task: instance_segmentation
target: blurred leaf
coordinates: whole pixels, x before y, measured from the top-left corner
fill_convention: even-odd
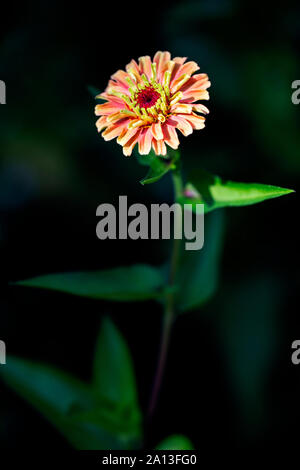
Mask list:
[[[113,409],[104,406],[101,408],[93,409],[82,412],[72,414],[72,423],[75,423],[79,429],[87,429],[93,434],[92,438],[96,437],[95,442],[95,447],[90,447],[90,442],[87,435],[85,438],[87,442],[85,447],[76,446],[80,449],[86,449],[90,450],[97,449],[110,449],[121,450],[140,449],[142,440],[140,420],[139,422],[128,419],[128,416],[115,413]]]
[[[142,185],[154,183],[158,181],[160,179],[166,174],[167,174],[170,169],[175,168],[174,166],[169,166],[171,165],[159,159],[158,159],[154,161],[153,162],[146,176],[140,181]]]
[[[220,177],[212,175],[203,170],[194,175],[191,182],[185,187],[185,196],[178,201],[182,204],[192,204],[195,211],[197,204],[201,203],[205,205],[205,213],[219,208],[250,205],[291,193],[295,191],[289,189],[268,185],[256,183],[244,183],[229,181],[223,181]]]
[[[88,85],[87,88],[89,92],[95,100],[96,98],[97,100],[96,96],[100,94],[101,92],[102,91],[92,85]]]
[[[219,268],[222,249],[224,226],[224,213],[220,211],[205,218],[205,233],[204,246],[201,250],[195,251],[184,251],[182,259],[182,267],[180,272],[179,285],[179,294],[178,298],[179,310],[184,311],[192,310],[197,308],[209,299],[214,293],[217,287],[219,274]]]
[[[136,396],[135,383],[130,356],[123,338],[110,321],[106,319],[103,326],[96,351],[95,364],[95,382],[92,387],[85,384],[61,371],[49,366],[11,357],[8,357],[6,367],[1,369],[2,377],[6,383],[31,404],[55,426],[68,440],[77,449],[133,449],[141,446],[141,416]]]
[[[134,448],[141,446],[141,437],[142,433],[141,424],[141,414],[138,402],[135,378],[131,356],[126,343],[120,333],[108,317],[103,319],[96,347],[94,361],[94,368],[93,389],[96,397],[105,405],[101,408],[85,411],[76,414],[76,419],[85,424],[85,422],[96,425],[100,423],[113,434],[116,434],[122,442],[122,448]]]
[[[133,151],[133,153],[138,163],[143,166],[151,166],[152,163],[158,158],[153,150],[151,149],[150,153],[147,155],[140,155],[137,150],[136,147]]]
[[[18,390],[19,393],[35,403],[39,403],[38,405],[41,411],[46,414],[51,410],[61,413],[67,414],[75,406],[84,409],[91,405],[92,397],[90,392],[88,386],[65,373],[53,367],[9,356],[6,367],[1,369],[2,376],[7,383]]]
[[[235,395],[235,399],[240,409],[241,416],[249,431],[253,426],[255,430],[263,428],[263,420],[267,411],[267,396],[272,393],[271,388],[268,393],[270,375],[273,370],[278,344],[278,309],[280,305],[281,293],[281,283],[272,275],[259,276],[242,283],[235,283],[234,287],[229,290],[227,296],[223,299],[216,319],[220,342],[224,350],[223,355],[225,359]]]
[[[171,435],[162,441],[156,448],[156,449],[161,450],[193,450],[194,448],[190,440],[186,437],[182,435]]]
[[[98,299],[104,299],[116,301],[141,301],[157,297],[161,294],[159,290],[163,285],[164,279],[159,270],[154,267],[147,265],[132,265],[134,266],[116,268],[107,270],[84,272],[74,272],[45,275],[22,281],[17,281],[17,285],[41,288],[60,291],[71,294]]]
[[[94,386],[99,397],[106,399],[113,404],[125,415],[127,420],[132,419],[136,420],[140,418],[139,406],[138,406],[135,376],[131,356],[127,346],[121,335],[108,317],[103,320],[96,348],[94,362]]]
[[[179,160],[180,156],[179,152],[168,148],[168,153],[166,157],[162,157],[156,156],[152,150],[150,154],[145,156],[141,155],[137,155],[137,159],[141,165],[148,166],[150,167],[148,172],[146,176],[140,181],[142,185],[153,183],[157,181],[170,171],[176,168],[176,162]]]
[[[1,368],[1,375],[5,382],[32,405],[52,423],[69,441],[74,446],[81,449],[88,448],[100,448],[95,446],[101,446],[101,435],[105,436],[105,442],[110,442],[114,438],[108,435],[105,431],[88,425],[80,426],[72,419],[71,414],[73,409],[82,410],[95,406],[96,402],[92,394],[86,385],[55,368],[25,360],[16,358],[9,356],[5,368]]]

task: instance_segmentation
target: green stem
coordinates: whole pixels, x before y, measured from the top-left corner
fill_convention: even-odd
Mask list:
[[[174,289],[179,261],[181,240],[179,239],[174,239],[170,262],[169,281],[168,279],[169,292],[166,300],[163,321],[161,342],[157,368],[155,376],[154,382],[148,413],[149,418],[151,418],[154,412],[161,386],[165,368],[170,339],[171,330],[174,318],[174,303],[175,299],[174,294]],[[182,194],[183,187],[181,172],[177,169],[172,172],[175,199],[175,203]],[[175,216],[176,223],[181,223],[181,218]]]

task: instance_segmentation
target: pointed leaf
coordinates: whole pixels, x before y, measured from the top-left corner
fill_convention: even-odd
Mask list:
[[[131,356],[126,343],[121,335],[108,316],[102,321],[102,325],[96,347],[94,362],[94,385],[99,395],[113,403],[117,404],[119,408],[126,408],[131,412],[138,412],[137,396],[135,378]]]
[[[94,97],[92,98],[98,99],[95,97],[101,93],[101,91],[100,90],[92,85],[88,85],[87,88],[88,92]]]
[[[180,199],[179,203],[191,203],[195,205],[202,202],[205,206],[205,213],[219,208],[251,205],[294,192],[293,190],[265,184],[255,183],[244,183],[229,181],[223,181],[220,177],[211,175],[203,170],[194,174],[189,184],[185,187],[185,195]]]
[[[167,173],[171,170],[174,170],[176,167],[176,163],[180,157],[180,153],[169,148],[167,157],[160,157],[155,155],[153,151],[148,155],[144,156],[137,156],[139,163],[143,165],[149,166],[149,170],[146,176],[140,181],[142,185],[153,183],[157,181],[163,177]]]
[[[90,406],[92,401],[92,396],[87,385],[81,382],[68,374],[50,366],[21,359],[11,356],[8,357],[6,367],[1,368],[2,378],[14,388],[19,388],[20,394],[26,395],[30,401],[35,398],[40,402],[40,407],[46,414],[48,409],[52,409],[58,412],[66,414],[74,407],[78,407],[84,409]]]
[[[102,449],[126,449],[133,448],[140,439],[139,428],[133,427],[127,416],[120,417],[120,414],[116,414],[114,408],[109,407],[107,402],[99,400],[92,388],[67,374],[53,367],[9,356],[5,367],[1,368],[1,375],[6,384],[34,407],[62,433],[72,446],[79,449],[97,450]]]
[[[1,375],[3,379],[12,389],[33,406],[57,428],[69,441],[73,445],[78,448],[92,448],[97,445],[101,445],[101,437],[102,431],[83,429],[74,422],[71,417],[72,410],[83,410],[96,405],[96,402],[88,387],[84,384],[65,373],[52,367],[16,358],[8,356],[6,366],[1,369]],[[105,441],[113,439],[104,433],[105,437]]]
[[[154,267],[147,265],[135,265],[127,267],[123,267],[99,271],[62,273],[45,275],[14,283],[18,285],[54,290],[85,297],[118,301],[140,301],[158,297],[161,295],[160,290],[164,283],[164,279],[159,270]]]

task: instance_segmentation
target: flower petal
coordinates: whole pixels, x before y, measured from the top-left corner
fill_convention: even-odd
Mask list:
[[[167,152],[165,144],[163,140],[159,140],[153,139],[152,144],[153,149],[155,153],[157,156],[162,155],[164,155],[165,156]]]
[[[173,77],[176,79],[179,76],[185,74],[187,74],[191,76],[193,73],[200,69],[200,68],[196,62],[192,61],[191,61],[184,64],[178,69],[177,76]]]
[[[96,105],[95,108],[95,112],[96,116],[107,115],[118,112],[120,109],[124,108],[124,104],[119,103],[111,101],[106,103]]]
[[[203,116],[199,116],[194,114],[189,114],[191,115],[178,115],[178,117],[183,118],[184,118],[192,125],[193,129],[198,129],[196,130],[203,129],[205,126],[205,119]]]
[[[182,86],[181,91],[183,92],[189,90],[204,90],[208,88],[209,88],[210,84],[207,74],[197,74],[193,76]]]
[[[96,125],[98,132],[101,132],[104,128],[108,126],[107,119],[107,117],[106,116],[102,116],[96,121]]]
[[[174,60],[173,61],[178,64],[182,65],[186,61],[187,57],[176,57],[172,59]]]
[[[135,135],[130,138],[123,147],[123,154],[126,156],[130,156],[134,147],[138,141],[141,130],[142,129],[138,129]]]
[[[168,120],[168,124],[170,124],[178,128],[184,136],[187,136],[193,133],[193,128],[191,124],[183,117],[179,115],[174,115],[173,117]]]
[[[115,138],[116,137],[120,136],[120,135],[125,128],[127,128],[129,120],[130,119],[124,119],[123,122],[119,121],[119,122],[110,126],[101,134],[105,141],[109,141]]]
[[[126,109],[123,109],[115,113],[111,114],[107,117],[107,121],[110,123],[116,122],[117,121],[121,119],[128,118],[126,117],[136,118],[136,114],[133,112]]]
[[[159,122],[152,124],[151,129],[153,136],[155,139],[159,140],[163,139],[163,135],[161,125],[161,123]]]
[[[152,142],[152,147],[156,155],[159,155],[158,141],[155,139],[153,139]]]
[[[193,107],[191,104],[183,103],[179,102],[177,103],[171,107],[171,113],[172,113],[179,114],[177,113],[184,114],[188,114],[192,113]]]
[[[155,55],[153,61],[154,62],[156,63],[157,67],[157,79],[161,84],[164,76],[164,73],[167,68],[167,63],[171,60],[171,56],[169,52],[165,51],[165,52],[158,51]]]
[[[193,104],[192,106],[191,104],[193,111],[194,111],[205,114],[209,114],[209,109],[205,106],[202,104]]]
[[[118,137],[117,142],[119,144],[123,146],[139,131],[139,128],[135,128],[131,129],[124,129],[124,133],[123,133]]]
[[[187,90],[189,91],[183,92],[183,96],[181,102],[184,102],[191,103],[195,101],[202,100],[209,100],[209,94],[207,90],[202,90],[196,91],[190,90],[192,91]]]
[[[111,80],[112,78],[114,80],[126,90],[129,88],[129,85],[127,81],[125,80],[128,78],[130,78],[129,74],[122,70],[118,70],[116,73],[111,76]]]
[[[177,149],[179,145],[179,141],[178,136],[176,130],[174,126],[168,124],[164,124],[162,128],[165,142],[172,148],[175,149]]]
[[[151,149],[151,145],[153,137],[151,130],[151,128],[144,128],[141,133],[139,137],[139,153],[142,155],[148,155]]]
[[[183,75],[179,75],[175,80],[174,79],[170,87],[171,93],[173,94],[177,93],[186,82],[190,79],[190,75],[186,74],[181,74]]]
[[[109,80],[108,85],[105,91],[110,96],[115,96],[110,94],[113,92],[116,92],[122,94],[126,94],[124,95],[130,96],[129,86],[127,87],[125,87],[118,82],[112,81],[114,80]]]
[[[128,64],[126,66],[126,70],[129,74],[133,74],[137,82],[141,82],[142,81],[140,73],[139,67],[135,60],[133,60]]]
[[[160,150],[160,154],[164,156],[168,155],[167,154],[167,149],[164,141],[163,140],[159,140],[161,141],[157,141],[159,142]]]
[[[152,76],[151,61],[151,60],[150,56],[143,56],[139,58],[139,68],[142,74],[144,73],[146,76],[148,80],[150,80]]]
[[[124,101],[120,97],[113,95],[110,94],[106,92],[104,92],[99,95],[96,96],[97,99],[97,96],[110,102],[113,102],[117,104],[122,104],[122,106],[124,105]]]

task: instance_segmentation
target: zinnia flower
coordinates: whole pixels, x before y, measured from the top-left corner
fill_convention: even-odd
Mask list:
[[[186,62],[186,58],[176,57],[172,60],[169,52],[159,52],[155,54],[152,62],[149,56],[140,57],[138,63],[133,59],[126,67],[126,71],[118,70],[111,78],[105,91],[96,97],[105,100],[105,103],[96,105],[95,113],[99,118],[96,124],[99,133],[104,129],[102,133],[103,138],[108,141],[117,137],[117,141],[123,148],[124,155],[129,156],[137,142],[140,155],[148,155],[152,147],[156,155],[167,155],[166,144],[175,150],[180,146],[176,128],[185,136],[192,133],[194,129],[201,129],[205,127],[205,117],[196,113],[205,114],[209,112],[205,105],[196,103],[200,100],[209,100],[209,95],[207,89],[210,85],[208,77],[205,73],[192,74],[200,69],[194,61]]]

